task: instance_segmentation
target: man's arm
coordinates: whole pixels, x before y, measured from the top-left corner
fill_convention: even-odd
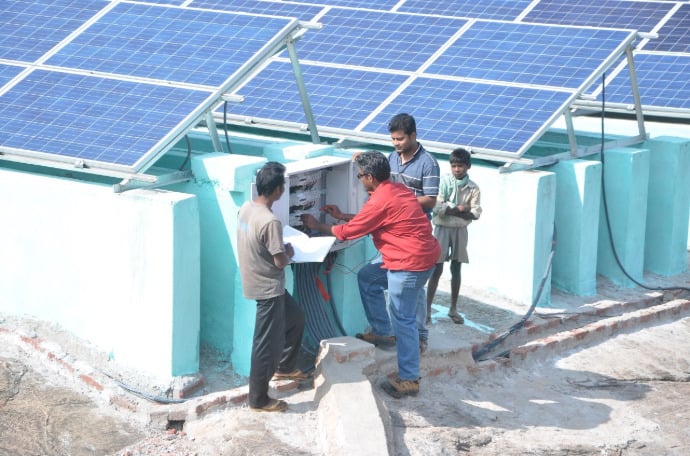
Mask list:
[[[280,252],[274,255],[273,254],[274,264],[279,268],[284,268],[290,264],[292,256],[294,255],[294,249],[290,243],[285,243],[285,252]]]
[[[432,196],[428,195],[419,195],[421,196],[417,196],[417,199],[420,204],[424,209],[429,210],[433,209],[436,203],[437,198],[436,195]]]

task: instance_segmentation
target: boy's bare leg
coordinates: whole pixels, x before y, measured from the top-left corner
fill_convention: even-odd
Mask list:
[[[443,272],[443,263],[437,263],[432,275],[427,283],[427,310],[426,325],[431,324],[431,309],[440,278]]]
[[[457,313],[457,306],[459,295],[459,291],[461,283],[461,263],[452,259],[450,267],[451,273],[451,301],[449,311],[449,315],[454,322],[458,324],[464,323],[464,319]]]

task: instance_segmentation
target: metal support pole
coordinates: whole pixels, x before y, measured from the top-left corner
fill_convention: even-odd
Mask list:
[[[317,128],[304,82],[295,47],[292,40],[287,40],[287,49],[290,56],[292,67],[296,80],[308,126],[314,144],[319,144],[320,140]]]

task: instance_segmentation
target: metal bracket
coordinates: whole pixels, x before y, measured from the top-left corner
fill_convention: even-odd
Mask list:
[[[121,182],[113,185],[113,191],[116,193],[121,193],[125,191],[140,188],[151,189],[191,180],[194,176],[191,170],[185,170],[183,171],[178,171],[158,176],[155,176],[155,181],[151,182],[129,179],[125,179]]]

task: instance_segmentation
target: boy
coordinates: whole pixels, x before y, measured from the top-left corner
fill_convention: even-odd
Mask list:
[[[458,314],[457,305],[461,280],[461,263],[468,263],[467,245],[468,239],[467,226],[474,220],[478,219],[482,211],[480,204],[480,190],[476,183],[470,180],[467,172],[471,166],[471,157],[469,152],[461,147],[451,152],[450,159],[451,173],[445,175],[441,178],[439,189],[438,200],[433,210],[434,235],[441,246],[441,254],[427,286],[427,324],[431,323],[431,307],[437,288],[439,280],[443,272],[444,262],[450,260],[451,280],[451,302],[448,315],[455,324],[464,324],[464,318]]]

